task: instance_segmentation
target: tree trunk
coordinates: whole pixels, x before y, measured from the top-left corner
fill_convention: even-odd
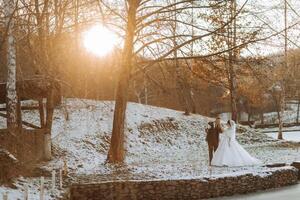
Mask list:
[[[147,105],[148,105],[148,89],[147,78],[144,74],[144,83],[143,81],[144,85],[144,104]]]
[[[133,81],[133,87],[134,93],[136,97],[139,104],[142,104],[141,91],[139,91],[139,88],[137,86],[136,81]]]
[[[113,127],[110,147],[108,155],[107,161],[111,163],[123,163],[125,155],[124,154],[124,131],[127,101],[129,86],[129,79],[133,63],[132,64],[133,56],[133,49],[135,32],[136,26],[136,15],[137,9],[139,5],[139,0],[132,0],[128,1],[129,7],[128,14],[128,18],[126,31],[126,35],[124,47],[122,55],[122,69],[119,77],[116,94],[116,100],[114,114]]]
[[[49,0],[44,0],[43,7],[41,9],[41,5],[39,0],[35,0],[34,3],[35,9],[35,13],[37,26],[38,40],[38,44],[37,59],[39,62],[39,69],[38,67],[39,72],[43,72],[47,74],[51,71],[50,67],[51,65],[49,64],[50,60],[48,56],[47,41],[47,36],[49,35],[49,31],[47,26],[48,16],[49,18],[48,12],[49,4]]]
[[[282,120],[281,111],[278,111],[277,114],[278,114],[279,128],[277,139],[281,140],[282,139],[283,139],[282,133],[282,129],[283,125]]]
[[[248,119],[247,119],[249,124],[250,124],[251,118],[251,114],[252,113],[248,112]]]
[[[261,124],[264,124],[264,113],[262,112],[260,113],[261,117]]]
[[[13,0],[6,0],[4,3],[4,8],[6,19],[6,26],[8,27],[7,50],[7,83],[6,87],[7,93],[7,125],[8,129],[11,134],[16,134],[17,129],[18,127],[17,123],[18,119],[17,110],[17,105],[18,101],[16,87],[16,56],[15,39],[13,35],[14,19],[13,17],[15,8],[15,1]]]
[[[53,88],[52,86],[51,91],[47,97],[46,110],[46,124],[45,124],[47,132],[44,134],[44,160],[51,160],[52,154],[52,150],[51,145],[52,147],[51,134],[53,118],[54,106],[53,101],[54,99]]]
[[[188,115],[191,113],[196,113],[196,108],[193,97],[192,96],[192,92],[190,87],[188,83],[187,84],[187,80],[184,79],[181,83],[182,87],[181,88],[181,92],[183,96],[183,100],[185,108],[185,114]]]
[[[231,62],[230,71],[230,85],[231,101],[231,105],[232,117],[232,121],[233,119],[236,123],[237,121],[238,114],[237,107],[237,101],[236,103],[237,95],[237,87],[235,71],[234,71],[232,63]]]
[[[279,126],[278,139],[283,139],[282,128],[283,130],[283,119],[282,119],[284,114],[285,98],[284,100],[285,95],[284,97],[284,90],[282,85],[282,91],[279,96],[279,110],[278,114]]]
[[[195,108],[194,103],[191,96],[191,92],[189,87],[187,83],[186,77],[184,71],[181,67],[177,58],[178,57],[178,53],[176,49],[174,52],[175,64],[176,81],[177,87],[177,93],[180,105],[184,108],[185,113],[183,114],[187,115],[191,115],[189,114],[194,111],[195,113]],[[177,26],[177,22],[176,24],[177,19],[176,10],[176,0],[174,0],[175,7],[174,10],[175,10],[174,17],[174,22],[172,28],[174,38],[173,41],[173,47],[176,48],[177,44],[176,38]]]
[[[189,85],[187,89],[186,93],[187,91],[187,96],[189,104],[191,111],[191,112],[195,114],[197,111],[195,102],[193,97],[193,93]]]
[[[190,112],[195,114],[196,112],[196,107],[195,102],[193,97],[193,93],[189,82],[188,80],[192,77],[189,77],[187,72],[186,70],[182,70],[183,76],[182,82],[183,88],[183,92],[186,104],[186,109],[189,109]]]
[[[237,57],[236,52],[236,50],[231,50],[229,53],[229,73],[230,87],[231,99],[232,119],[233,120],[236,122],[237,122],[238,113],[237,110],[237,84],[236,77],[235,66],[234,64]],[[229,38],[233,38],[231,39],[229,39],[229,46],[232,48],[236,46],[236,19],[233,20],[233,25],[230,25]],[[231,0],[231,18],[235,17],[236,13],[236,0]]]
[[[300,105],[300,100],[298,100],[297,112],[297,116],[296,123],[298,124],[299,123],[299,119]]]
[[[192,111],[191,104],[189,100],[190,92],[189,94],[188,88],[187,88],[181,75],[181,71],[177,61],[175,61],[176,73],[176,79],[177,89],[177,93],[179,100],[180,105],[184,108],[185,113],[184,114],[189,116]]]

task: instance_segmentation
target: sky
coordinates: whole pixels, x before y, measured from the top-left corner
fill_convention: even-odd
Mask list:
[[[256,15],[258,15],[260,19],[266,23],[265,28],[265,35],[269,35],[278,31],[284,31],[284,0],[274,0],[270,1],[264,0],[250,0],[249,5],[254,11],[256,8],[257,12]],[[299,0],[287,0],[288,4],[287,13],[287,26],[294,26],[288,29],[288,49],[292,49],[300,47],[300,26],[295,24],[300,23],[300,7]],[[251,49],[254,53],[259,55],[264,54],[271,54],[279,52],[284,51],[284,32],[281,34],[265,41],[262,41],[256,44],[251,46]],[[239,0],[242,2],[243,0]]]
[[[279,31],[282,33],[267,40],[261,41],[254,44],[249,45],[248,48],[242,51],[242,55],[247,56],[253,56],[274,54],[280,52],[284,51],[284,0],[241,0],[237,0],[239,6],[243,5],[247,1],[246,9],[252,11],[248,13],[247,20],[253,22],[250,24],[260,26],[263,24],[263,28],[258,38],[264,38],[274,34]],[[300,22],[300,5],[299,0],[287,0],[288,4],[287,17],[288,26],[293,25],[297,22]],[[300,44],[299,38],[300,36],[299,32],[300,28],[298,24],[297,26],[294,26],[288,30],[288,48],[291,49],[297,48]],[[202,55],[207,53],[208,38],[203,38],[200,43],[195,45],[196,53]],[[156,52],[156,55],[161,55],[168,50],[161,46],[157,47],[155,43],[151,48],[153,47],[153,51]],[[207,24],[201,20],[198,21],[205,28],[207,28]],[[148,40],[153,40],[154,35],[150,35],[152,36],[144,39],[144,42]],[[165,4],[166,0],[162,1],[155,1],[156,4]],[[153,57],[152,53],[148,52],[148,57]],[[124,31],[116,30],[115,32],[119,34]],[[157,32],[164,33],[162,32],[166,30],[157,30]],[[147,32],[151,31],[151,28],[145,31]],[[187,51],[187,49],[183,47],[183,51]],[[136,48],[138,49],[139,45],[138,43]],[[190,47],[192,45],[187,45],[186,47]],[[186,20],[190,23],[190,19]],[[250,29],[250,26],[245,28]],[[116,21],[115,24],[119,24]],[[140,45],[144,45],[142,43]]]
[[[275,35],[269,39],[261,41],[251,45],[240,53],[244,56],[257,56],[275,54],[279,53],[284,51],[284,32],[285,26],[284,19],[284,0],[237,0],[238,6],[239,8],[246,2],[245,10],[250,10],[246,18],[241,19],[241,23],[245,23],[251,21],[251,27],[256,25],[263,28],[259,35],[256,37],[261,38],[265,38],[271,35]],[[287,10],[287,27],[291,26],[293,27],[288,29],[288,49],[292,49],[300,47],[300,5],[299,0],[287,0],[288,5]],[[207,45],[209,41],[209,38],[203,38],[202,41],[195,45],[196,51],[200,54],[209,54],[207,50]],[[201,19],[198,23],[202,23],[204,28],[208,26]],[[245,29],[252,30],[250,26],[245,26]],[[276,36],[276,32],[280,32],[281,33]]]

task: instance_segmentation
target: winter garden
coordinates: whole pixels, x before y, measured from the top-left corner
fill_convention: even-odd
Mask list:
[[[109,0],[51,0],[28,1],[3,0],[0,4],[0,83],[0,200],[109,199],[257,199],[296,198],[300,191],[298,183],[300,164],[300,125],[299,121],[300,99],[299,3],[295,0],[260,1],[256,0],[230,0],[226,1],[210,0],[164,0],[160,1],[142,0],[113,1]]]

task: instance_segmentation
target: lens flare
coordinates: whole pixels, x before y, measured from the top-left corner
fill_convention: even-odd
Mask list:
[[[90,52],[98,56],[104,56],[113,50],[114,47],[117,41],[117,38],[115,34],[108,29],[102,26],[98,25],[92,27],[84,33],[83,38],[83,42],[86,49]]]

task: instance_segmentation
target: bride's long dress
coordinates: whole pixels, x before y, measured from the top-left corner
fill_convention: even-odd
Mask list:
[[[213,158],[211,164],[214,166],[227,166],[231,167],[246,166],[250,166],[257,165],[261,164],[261,161],[253,157],[237,142],[236,137],[236,127],[234,123],[230,128],[226,130],[221,134],[220,135],[220,143],[216,151],[213,156]]]

